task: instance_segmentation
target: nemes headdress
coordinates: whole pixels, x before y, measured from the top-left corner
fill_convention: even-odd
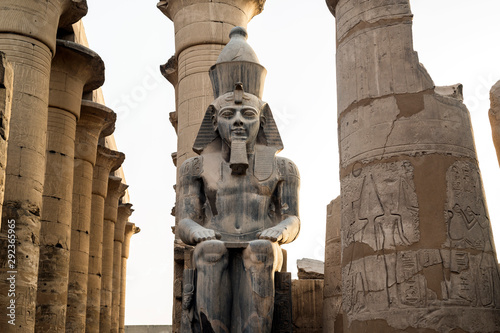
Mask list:
[[[216,64],[210,68],[209,73],[212,84],[215,101],[208,108],[206,112],[196,139],[192,149],[197,153],[201,154],[205,148],[219,136],[218,132],[214,130],[212,119],[217,112],[218,98],[229,93],[234,94],[233,98],[238,99],[240,94],[250,94],[262,99],[265,77],[267,73],[266,69],[261,65],[254,51],[247,42],[248,35],[245,29],[241,27],[234,27],[229,34],[230,39],[229,43],[225,46],[218,58]],[[259,142],[256,146],[256,154],[260,151],[266,151],[263,155],[275,154],[283,149],[283,144],[271,111],[267,103],[262,102],[262,108],[261,113],[266,120],[259,133]]]

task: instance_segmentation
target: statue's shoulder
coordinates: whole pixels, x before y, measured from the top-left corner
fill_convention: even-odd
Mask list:
[[[293,177],[300,178],[300,175],[297,167],[294,162],[287,158],[279,156],[276,156],[277,169],[279,174],[282,178],[286,178]]]
[[[203,157],[201,156],[197,156],[190,158],[183,162],[181,166],[180,171],[181,177],[199,177],[203,171]]]

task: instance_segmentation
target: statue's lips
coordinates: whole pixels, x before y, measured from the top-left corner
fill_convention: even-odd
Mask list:
[[[246,135],[246,130],[242,128],[238,128],[236,129],[232,129],[231,132],[232,134],[239,135]]]

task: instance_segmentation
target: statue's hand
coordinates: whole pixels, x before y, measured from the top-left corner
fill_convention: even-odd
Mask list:
[[[194,243],[199,243],[204,241],[209,240],[221,239],[221,234],[214,231],[214,230],[208,229],[200,226],[191,231],[191,239],[192,239]]]
[[[256,235],[260,239],[264,239],[268,240],[272,242],[284,243],[288,240],[289,236],[289,234],[286,228],[283,228],[279,226],[277,226],[264,230]]]

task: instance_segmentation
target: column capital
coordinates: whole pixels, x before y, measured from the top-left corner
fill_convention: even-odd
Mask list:
[[[98,54],[84,46],[70,41],[57,39],[56,53],[52,61],[50,81],[49,106],[69,111],[78,119],[80,115],[82,93],[94,90],[101,86],[104,82],[104,63]]]
[[[75,158],[86,160],[95,166],[98,142],[99,138],[111,135],[115,129],[116,113],[109,108],[102,104],[87,100],[82,100],[81,104],[80,117],[77,123],[75,145]]]
[[[56,50],[56,36],[58,27],[67,27],[76,22],[87,14],[87,5],[86,0],[49,0],[45,1],[33,0],[2,0],[2,9],[0,12],[0,32],[6,32],[20,35],[32,38],[38,40],[50,48],[53,55]]]
[[[340,0],[326,0],[326,3],[329,9],[333,16],[337,15],[335,10],[337,5],[339,1]]]
[[[116,201],[116,207],[118,204],[118,200],[124,196],[126,190],[129,186],[126,184],[122,183],[122,178],[110,175],[109,174],[108,181],[108,192],[106,198],[106,203]]]
[[[108,190],[108,180],[110,172],[111,172],[119,168],[123,162],[125,158],[124,154],[99,145],[98,147],[97,154],[96,163],[94,168],[92,193],[101,196],[105,198]]]
[[[124,240],[125,227],[128,220],[134,210],[131,208],[133,205],[129,203],[124,203],[126,204],[121,204],[118,206],[118,210],[117,221],[115,228],[114,240],[116,241],[123,242]]]
[[[130,240],[133,235],[138,233],[142,230],[133,223],[129,222],[127,222],[125,226],[124,240],[123,244],[122,253],[122,257],[128,259],[129,255],[129,250]]]

